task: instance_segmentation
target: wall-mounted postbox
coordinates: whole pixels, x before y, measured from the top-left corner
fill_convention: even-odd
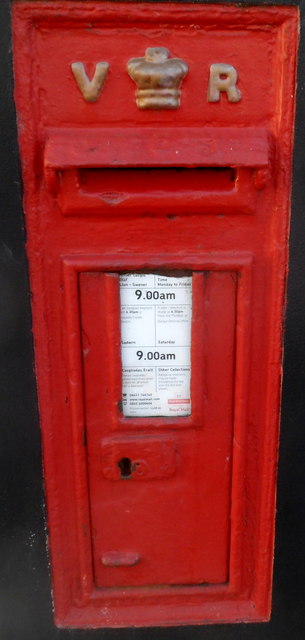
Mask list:
[[[281,327],[285,284],[298,16],[296,7],[240,8],[216,5],[68,2],[17,2],[14,11],[16,97],[23,171],[37,374],[41,419],[56,624],[76,627],[164,625],[267,620],[270,613],[281,358]]]

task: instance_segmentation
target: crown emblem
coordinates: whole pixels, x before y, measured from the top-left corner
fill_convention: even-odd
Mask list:
[[[146,49],[145,56],[141,58],[133,58],[128,61],[127,66],[128,73],[137,86],[136,95],[136,103],[139,109],[176,109],[180,106],[181,86],[182,82],[188,71],[188,66],[184,61],[178,58],[169,58],[170,54],[169,50],[163,47],[152,47]]]

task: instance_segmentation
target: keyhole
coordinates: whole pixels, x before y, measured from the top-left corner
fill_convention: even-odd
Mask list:
[[[118,466],[120,470],[121,477],[123,478],[127,478],[131,477],[132,473],[132,462],[129,458],[125,457],[121,458],[118,462]]]

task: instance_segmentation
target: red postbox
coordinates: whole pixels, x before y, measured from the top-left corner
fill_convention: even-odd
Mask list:
[[[41,418],[56,624],[77,627],[165,625],[267,620],[270,614],[281,362],[281,333],[286,271],[298,15],[296,7],[242,8],[206,5],[76,2],[17,2],[14,9],[16,99],[23,170],[37,375]]]

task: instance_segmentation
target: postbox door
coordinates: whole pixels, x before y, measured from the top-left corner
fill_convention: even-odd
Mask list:
[[[235,274],[227,272],[207,272],[193,274],[193,307],[198,311],[193,315],[192,334],[192,372],[191,378],[192,414],[188,420],[181,418],[125,418],[120,411],[119,380],[121,376],[119,334],[118,274],[97,272],[80,274],[81,314],[90,500],[96,586],[104,587],[222,583],[228,581],[229,561],[231,458],[232,416],[234,385],[236,284]],[[200,417],[195,408],[199,401],[203,410]]]

